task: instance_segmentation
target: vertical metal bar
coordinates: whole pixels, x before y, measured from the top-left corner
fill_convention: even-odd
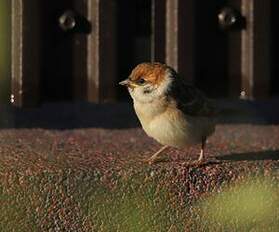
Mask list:
[[[10,83],[11,77],[11,35],[11,4],[10,0],[2,0],[0,3],[0,56],[0,103],[8,103],[10,98],[11,90],[11,81]]]
[[[87,44],[88,38],[92,32],[90,26],[90,22],[86,21],[86,18],[88,10],[88,0],[73,0],[73,6],[75,10],[80,15],[85,16],[84,20],[85,20],[86,25],[82,25],[84,31],[81,33],[73,33],[73,64],[74,62],[73,69],[73,93],[74,99],[88,100],[87,93],[87,88],[88,74],[87,65],[91,65],[87,60]]]
[[[246,30],[243,30],[241,35],[242,39],[241,44],[241,72],[242,76],[241,97],[251,99],[258,98],[262,98],[268,96],[269,92],[270,66],[270,0],[263,1],[261,0],[242,0],[242,6],[241,10],[246,19]]]
[[[154,62],[160,62],[164,63],[165,61],[165,57],[166,53],[165,49],[166,41],[166,0],[152,0],[152,28],[151,49],[151,60]]]
[[[241,36],[241,30],[234,30],[229,32],[228,33],[228,70],[229,92],[229,96],[232,97],[238,97],[240,96],[241,84]],[[229,0],[228,4],[234,8],[235,9],[240,10],[241,8],[241,1],[243,0]]]
[[[116,94],[115,88],[116,84],[116,16],[116,4],[115,0],[89,0],[88,5],[88,18],[92,24],[92,31],[88,39],[87,70],[87,100],[94,102],[102,102],[116,99],[115,98]]]
[[[172,66],[184,77],[189,81],[193,81],[195,74],[195,61],[194,51],[195,46],[194,42],[195,40],[194,21],[195,13],[194,4],[194,0],[167,0],[166,5],[166,63]]]
[[[178,69],[178,49],[179,51],[178,44],[178,4],[179,0],[167,0],[166,10],[166,62],[170,65],[174,67],[172,68]]]
[[[24,0],[12,0],[12,81],[11,102],[15,105],[20,107],[23,106],[33,106],[37,104],[39,100],[40,56],[39,51],[40,31],[39,2],[41,1],[33,0],[26,1]]]

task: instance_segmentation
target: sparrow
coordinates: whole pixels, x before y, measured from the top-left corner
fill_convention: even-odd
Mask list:
[[[145,161],[151,164],[159,160],[160,154],[169,147],[184,148],[197,144],[201,144],[201,149],[198,160],[193,163],[202,163],[204,160],[204,152],[207,138],[215,132],[215,119],[216,111],[214,106],[210,100],[199,90],[190,84],[171,67],[165,64],[156,62],[150,63],[145,62],[138,65],[134,68],[128,78],[118,84],[126,86],[133,100],[134,109],[143,129],[148,135],[164,146]]]

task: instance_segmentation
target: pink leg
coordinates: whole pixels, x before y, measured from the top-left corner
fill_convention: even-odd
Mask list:
[[[200,155],[198,159],[198,162],[202,161],[204,158],[204,153],[206,142],[206,138],[203,138],[202,141],[202,143]]]
[[[168,148],[168,146],[166,145],[161,148],[148,159],[146,161],[150,164],[152,164],[156,162],[157,161],[159,156],[162,152]]]

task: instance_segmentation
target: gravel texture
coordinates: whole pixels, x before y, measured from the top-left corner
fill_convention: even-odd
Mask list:
[[[28,109],[22,110],[0,106],[0,178],[0,231],[185,231],[277,231],[279,218],[278,190],[279,170],[279,116],[277,100],[265,102],[238,102],[219,101],[222,108],[216,132],[208,141],[206,155],[210,159],[216,158],[219,162],[196,167],[186,165],[186,161],[197,159],[200,147],[196,146],[187,150],[169,149],[164,154],[169,160],[151,166],[141,162],[161,146],[144,134],[130,106],[125,103],[117,104],[93,105],[85,103],[67,104],[49,104],[37,109]]]

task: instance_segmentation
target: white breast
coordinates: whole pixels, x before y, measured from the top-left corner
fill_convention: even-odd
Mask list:
[[[155,102],[148,104],[141,104],[137,102],[134,102],[134,106],[135,110],[144,130],[151,137],[152,137],[160,143],[166,145],[182,148],[193,144],[200,143],[203,137],[213,133],[214,129],[214,124],[206,118],[195,118],[188,116],[186,116],[179,111],[174,108],[168,106],[162,102]]]

